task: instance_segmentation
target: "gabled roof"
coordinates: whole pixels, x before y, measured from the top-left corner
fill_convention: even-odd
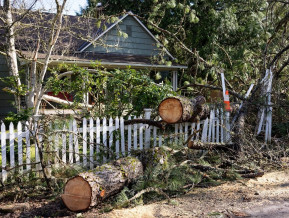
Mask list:
[[[85,49],[92,45],[92,43],[94,42],[101,38],[102,37],[117,25],[123,21],[126,17],[130,16],[134,18],[147,33],[153,38],[156,43],[162,46],[163,46],[156,38],[147,28],[132,12],[128,12],[114,23],[108,27],[105,31],[101,32],[92,42],[90,42],[83,46],[81,46],[80,51],[81,52],[85,51]],[[169,53],[167,49],[165,49],[165,51],[168,56],[174,60],[175,58]]]
[[[130,16],[140,25],[143,30],[149,34],[156,43],[160,43],[144,25],[133,13],[129,12],[114,23],[102,23],[102,25],[106,25],[106,30],[103,31],[102,28],[98,28],[96,24],[98,20],[92,18],[88,18],[77,16],[63,16],[63,26],[56,44],[50,58],[52,63],[58,63],[60,62],[77,64],[80,63],[89,66],[91,62],[97,60],[112,67],[124,67],[129,65],[133,65],[137,68],[146,68],[149,66],[155,69],[161,69],[165,70],[172,69],[185,69],[186,66],[179,65],[172,61],[172,66],[167,66],[163,63],[159,63],[150,56],[140,56],[128,54],[120,54],[89,52],[85,51],[85,49],[102,37],[106,34],[127,17]],[[31,12],[21,20],[21,23],[17,23],[15,26],[17,34],[15,42],[16,48],[19,52],[19,57],[25,59],[31,59],[38,43],[38,38],[40,38],[40,46],[38,60],[40,61],[45,58],[47,47],[48,38],[51,32],[51,22],[55,14],[47,13]],[[0,49],[5,45],[4,30],[0,27]],[[174,59],[172,55],[166,50],[165,51],[169,58]],[[15,12],[14,17],[20,16]]]

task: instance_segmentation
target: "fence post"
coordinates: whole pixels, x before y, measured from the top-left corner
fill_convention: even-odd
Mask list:
[[[122,156],[125,156],[125,140],[124,127],[125,129],[124,125],[124,121],[123,117],[120,117],[120,126],[121,142],[121,150]]]
[[[73,132],[72,134],[73,128],[73,122],[71,119],[69,122],[69,163],[73,163]]]
[[[86,167],[87,165],[87,119],[85,118],[83,118],[83,166]]]
[[[30,140],[30,136],[29,127],[30,123],[27,121],[25,125],[25,131],[26,135],[25,133],[26,143],[26,164],[27,162],[26,170],[30,170],[31,168],[31,164],[30,166],[31,160],[31,155]],[[15,134],[14,137],[15,139]]]
[[[220,123],[220,116],[218,108],[216,111],[216,142],[219,143],[219,137]]]
[[[14,130],[14,126],[12,122],[11,122],[9,126],[9,134],[10,132],[9,136],[10,140],[9,142],[10,150],[10,166],[11,168],[15,167],[15,160],[14,147],[15,135]]]
[[[22,140],[22,126],[21,122],[18,122],[17,128],[18,138],[17,136],[18,140],[18,157],[19,173],[22,174],[23,172],[23,158],[22,153],[23,155]]]
[[[74,118],[72,126],[74,137],[73,136],[74,148],[75,158],[76,164],[80,164],[80,155],[79,150],[78,135],[78,129],[76,120]]]
[[[109,119],[109,129],[108,127],[109,131],[109,136],[108,134],[109,140],[109,144],[108,155],[110,156],[108,156],[111,160],[113,149],[112,150],[113,141],[113,127],[114,129],[113,124],[113,120],[111,116]]]
[[[137,150],[138,149],[137,138],[137,129],[138,125],[137,124],[133,124],[133,135],[134,139],[133,142],[134,146],[134,150]],[[135,119],[138,117],[134,116],[134,120]]]
[[[132,154],[131,153],[132,141],[132,125],[128,125],[128,155]],[[129,115],[128,120],[131,120],[131,116],[130,117]]]
[[[204,123],[203,125],[203,129],[201,138],[201,142],[205,143],[208,142],[208,131],[209,119],[207,118]]]
[[[102,150],[103,163],[105,163],[107,161],[107,157],[106,159],[108,149],[107,148],[107,124],[106,120],[107,121],[105,117],[103,119],[102,125],[103,129],[102,127],[103,136],[102,134],[103,141],[102,145],[103,145],[101,150]]]
[[[120,136],[119,138],[120,134],[118,134],[120,132],[119,129],[119,119],[120,118],[116,117],[115,122],[115,128],[116,132],[118,132],[117,135],[117,138],[115,144],[116,158],[118,159],[120,155],[119,140]]]
[[[94,146],[94,122],[92,118],[93,117],[90,117],[89,124],[89,163],[90,169],[93,169],[94,165],[94,148],[93,150]],[[95,145],[98,146],[100,145]]]
[[[149,125],[146,124],[145,127],[145,148],[149,148],[150,146],[150,129]],[[146,108],[144,109],[145,115],[145,119],[150,119],[152,109],[148,108]]]
[[[7,171],[5,170],[6,164],[6,151],[7,153],[6,148],[6,129],[4,123],[2,123],[1,126],[1,147],[2,163],[2,182],[5,182],[7,178]]]
[[[66,132],[64,132],[68,130],[67,129],[65,123],[63,127],[62,140],[62,162],[65,163],[66,163]]]

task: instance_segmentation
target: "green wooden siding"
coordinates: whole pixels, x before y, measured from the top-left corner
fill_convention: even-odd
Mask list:
[[[10,94],[2,90],[7,85],[0,81],[0,119],[4,118],[7,113],[11,111],[15,112],[15,108],[13,106],[14,99],[13,95]],[[7,65],[5,56],[1,55],[0,56],[0,77],[4,77],[9,76],[8,67]]]
[[[160,49],[157,47],[156,42],[151,35],[149,35],[145,29],[131,16],[127,16],[122,22],[110,30],[103,36],[98,40],[96,45],[92,45],[88,47],[85,51],[91,51],[99,53],[112,53],[121,54],[140,55],[151,56],[160,54]],[[131,35],[126,38],[122,37],[118,35],[119,30],[126,33],[127,27],[128,24],[130,31]]]

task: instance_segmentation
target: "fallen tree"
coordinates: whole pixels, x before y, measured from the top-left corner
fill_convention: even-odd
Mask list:
[[[128,183],[137,178],[143,175],[143,166],[141,162],[136,158],[130,157],[126,157],[113,162],[102,165],[98,167],[92,171],[82,173],[68,180],[66,184],[64,189],[64,193],[61,197],[66,207],[72,211],[80,211],[88,209],[90,206],[94,206],[100,203],[104,199],[117,193]]]

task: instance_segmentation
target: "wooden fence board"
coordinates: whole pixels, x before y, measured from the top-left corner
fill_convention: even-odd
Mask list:
[[[9,126],[9,131],[10,135],[9,140],[10,138],[9,144],[10,142],[9,148],[10,146],[10,166],[12,169],[15,165],[15,160],[14,147],[15,135],[14,130],[14,126],[12,122],[11,122]]]
[[[83,165],[84,167],[87,166],[87,120],[85,117],[83,120]]]

